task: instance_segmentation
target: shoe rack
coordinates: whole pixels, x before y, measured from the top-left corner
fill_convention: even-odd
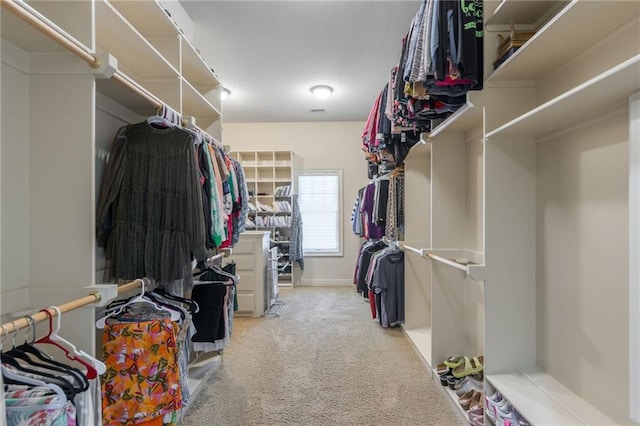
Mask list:
[[[406,234],[413,237],[403,242],[406,258],[407,321],[403,328],[426,363],[433,369],[450,355],[484,356],[484,392],[499,392],[530,424],[637,424],[640,420],[640,342],[639,335],[640,275],[638,268],[640,208],[639,148],[640,92],[640,43],[629,43],[640,38],[640,6],[637,2],[586,0],[537,2],[504,0],[485,2],[485,89],[469,93],[467,105],[423,136],[427,146],[407,158]],[[517,31],[535,31],[534,35],[494,71],[493,66],[499,42],[498,34],[508,36],[512,21]]]
[[[289,241],[293,200],[296,189],[295,174],[297,158],[292,151],[231,151],[230,156],[240,162],[244,170],[250,195],[250,202],[256,207],[256,211],[250,212],[249,217],[256,226],[250,229],[256,231],[271,231],[271,245],[278,248],[277,264],[278,274],[278,286],[291,287],[299,277],[295,277],[295,269],[290,254],[290,241]]]

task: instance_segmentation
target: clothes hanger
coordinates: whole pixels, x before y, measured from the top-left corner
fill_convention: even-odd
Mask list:
[[[153,290],[153,293],[156,293],[163,297],[167,299],[186,304],[188,306],[191,313],[197,313],[199,310],[199,306],[197,302],[191,299],[189,299],[176,295],[161,288],[157,288]]]
[[[49,333],[43,337],[33,342],[36,344],[50,344],[57,347],[63,351],[68,359],[76,361],[84,366],[88,370],[85,374],[88,379],[95,379],[98,375],[97,366],[103,365],[106,372],[106,366],[96,359],[82,351],[79,351],[75,346],[58,335],[57,333],[60,327],[60,318],[61,314],[60,309],[54,306],[51,306],[40,311],[45,313],[48,317],[49,321]],[[52,315],[49,309],[54,309],[58,315],[57,328],[55,331],[53,330]],[[73,353],[66,347],[60,343],[64,343],[70,347]]]
[[[19,363],[16,359],[4,352],[0,352],[0,360],[2,364],[6,364],[3,367],[3,375],[5,372],[12,373],[10,378],[14,380],[19,380],[24,377],[41,381],[47,383],[57,384],[63,392],[66,398],[73,399],[77,393],[75,387],[66,378],[29,368]],[[7,366],[12,366],[18,371],[14,372],[9,370]],[[25,373],[25,376],[21,375],[19,372]]]
[[[141,283],[141,293],[120,306],[117,310],[108,313],[101,318],[96,321],[96,328],[103,329],[106,325],[106,320],[121,313],[125,307],[131,305],[135,303],[145,303],[154,306],[157,310],[162,311],[166,311],[170,313],[172,321],[176,321],[180,319],[180,315],[175,311],[171,310],[156,303],[145,297],[145,284],[144,280],[138,279]]]
[[[28,364],[34,367],[56,372],[64,373],[74,378],[77,385],[76,392],[83,392],[89,389],[89,381],[82,371],[73,367],[56,361],[46,356],[33,346],[28,344],[27,339],[27,335],[29,331],[35,323],[31,317],[25,316],[29,322],[29,327],[25,335],[25,341],[23,345],[15,346],[15,338],[12,349],[5,353],[12,357],[23,360]],[[43,362],[38,362],[30,357],[29,354],[33,355]],[[35,327],[34,329],[34,341],[35,339]]]

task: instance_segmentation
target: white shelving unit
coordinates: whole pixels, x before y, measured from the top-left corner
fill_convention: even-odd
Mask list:
[[[640,43],[629,43],[640,38],[640,3],[596,0],[552,1],[501,0],[485,2],[485,83],[482,92],[469,92],[466,105],[422,137],[427,143],[428,160],[412,151],[406,161],[406,233],[413,241],[405,241],[406,335],[431,369],[451,355],[485,356],[485,384],[500,391],[531,424],[631,424],[640,422],[640,375],[636,358],[640,352],[635,334],[640,283],[635,273],[637,245],[629,233],[640,228],[637,209],[638,189],[637,156],[629,159],[640,137],[633,134],[632,123],[640,121],[638,104],[630,109],[630,96],[640,91]],[[536,30],[536,34],[496,70],[492,69],[499,33],[507,34],[513,21],[517,30]],[[455,263],[456,258],[474,262],[465,267]],[[446,260],[429,259],[429,252]]]
[[[266,206],[273,211],[258,211],[250,217],[256,224],[256,220],[268,221],[262,226],[258,226],[257,230],[267,230],[271,231],[273,245],[278,247],[278,286],[292,286],[296,277],[294,263],[289,256],[289,243],[291,211],[278,211],[276,205],[281,202],[286,203],[291,207],[293,196],[296,192],[295,183],[295,171],[296,157],[292,151],[231,151],[230,155],[242,164],[251,196],[251,201],[257,209],[259,204]],[[290,188],[287,194],[277,195],[278,188],[287,186]]]
[[[1,111],[2,189],[0,284],[2,314],[25,311],[60,303],[85,294],[102,282],[103,253],[95,243],[95,207],[104,162],[117,129],[126,124],[140,121],[157,112],[157,104],[166,104],[184,116],[196,117],[197,125],[221,141],[220,82],[157,1],[29,2],[2,2],[1,24],[2,52],[2,106]],[[62,333],[80,349],[93,355],[101,350],[96,338],[94,309],[80,309],[63,322]],[[58,34],[89,56],[98,56],[103,63],[95,69],[59,42],[51,39],[19,17],[23,14]],[[219,365],[219,358],[200,358],[190,369],[199,376],[191,377],[192,393],[197,392],[198,384]]]

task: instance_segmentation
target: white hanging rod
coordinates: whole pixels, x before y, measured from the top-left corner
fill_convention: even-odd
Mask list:
[[[432,259],[450,266],[465,272],[465,273],[469,273],[466,265],[463,265],[445,258],[429,253],[425,252],[426,256]]]
[[[400,243],[400,245],[403,249],[419,254],[420,256],[424,256],[425,252],[425,249],[421,249],[410,246],[403,243]]]
[[[80,58],[88,63],[92,68],[97,69],[101,66],[102,62],[99,58],[91,54],[80,46],[62,29],[44,17],[34,9],[22,2],[17,2],[13,0],[2,0],[1,3],[3,7],[36,29]]]

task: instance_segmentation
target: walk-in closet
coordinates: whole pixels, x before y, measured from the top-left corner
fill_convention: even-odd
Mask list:
[[[390,1],[0,0],[0,365],[1,369],[0,424],[77,425],[347,425],[444,424],[490,426],[640,425],[640,9],[634,0],[414,0]]]

